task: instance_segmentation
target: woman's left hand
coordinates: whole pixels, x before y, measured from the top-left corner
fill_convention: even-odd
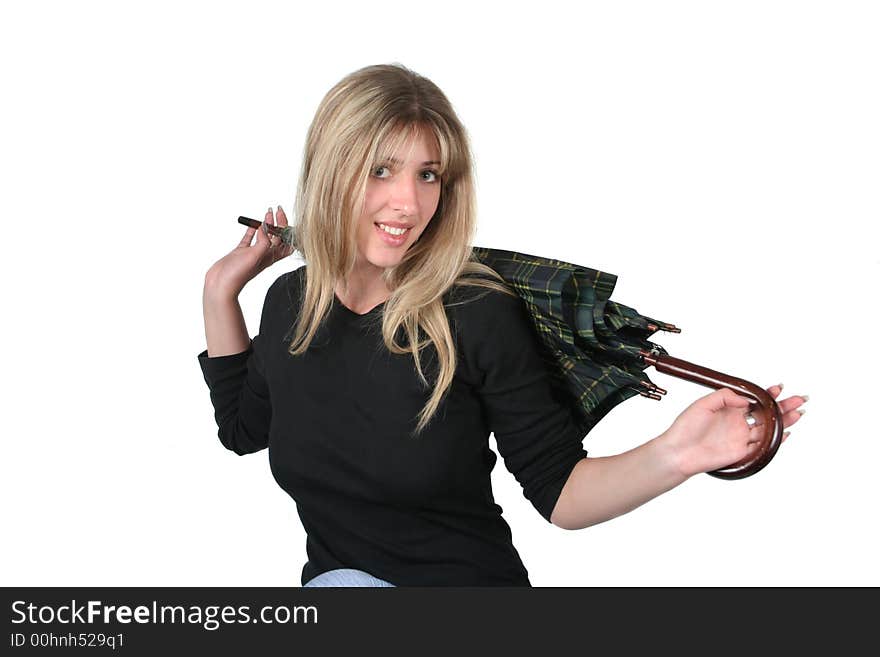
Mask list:
[[[751,401],[728,388],[721,388],[697,400],[678,416],[672,425],[660,438],[670,449],[679,470],[687,477],[704,472],[708,472],[729,466],[753,454],[760,445],[760,430],[754,431],[745,420]],[[798,410],[807,400],[807,396],[799,395],[790,397],[778,403],[781,411],[784,428],[790,427],[803,416]],[[775,385],[766,390],[774,400],[781,393],[782,385]],[[787,432],[781,440],[786,440]]]

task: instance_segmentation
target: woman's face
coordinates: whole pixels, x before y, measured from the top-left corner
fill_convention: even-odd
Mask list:
[[[364,210],[359,222],[357,237],[359,261],[383,269],[397,265],[405,253],[418,239],[427,226],[438,207],[441,187],[440,177],[437,173],[439,165],[439,151],[436,140],[429,131],[422,130],[393,157],[393,161],[377,161],[371,170],[366,189]]]

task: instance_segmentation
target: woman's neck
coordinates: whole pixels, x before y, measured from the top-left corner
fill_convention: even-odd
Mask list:
[[[339,300],[349,309],[359,314],[364,314],[390,297],[390,292],[382,279],[383,270],[372,265],[356,268],[348,278],[346,286],[342,281],[338,281],[334,291]]]

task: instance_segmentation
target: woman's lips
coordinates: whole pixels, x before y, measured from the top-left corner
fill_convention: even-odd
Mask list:
[[[374,224],[374,229],[378,232],[381,239],[387,244],[394,246],[401,246],[406,241],[411,228],[407,228],[405,232],[399,236],[393,235],[387,232],[377,224]]]

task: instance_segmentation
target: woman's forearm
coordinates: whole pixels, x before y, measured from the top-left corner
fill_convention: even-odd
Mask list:
[[[574,467],[558,499],[551,517],[553,524],[566,529],[579,529],[605,521],[626,513],[684,482],[688,477],[682,474],[668,441],[663,435],[624,453],[612,456],[583,459]]]
[[[223,294],[216,292],[206,285],[203,292],[203,310],[208,356],[212,357],[236,354],[245,351],[251,343],[242,311],[237,297]]]

